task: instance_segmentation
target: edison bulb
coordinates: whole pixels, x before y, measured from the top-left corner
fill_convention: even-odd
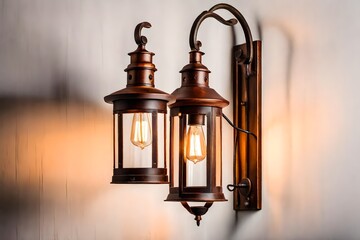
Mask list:
[[[202,125],[190,125],[188,129],[188,131],[186,135],[185,146],[185,153],[186,159],[187,159],[195,163],[195,164],[200,161],[204,160],[206,156],[206,149],[205,138],[203,130]]]
[[[143,149],[148,146],[152,143],[152,138],[151,127],[149,119],[149,113],[135,113],[133,117],[131,129],[131,134],[130,139],[132,143],[134,145]]]

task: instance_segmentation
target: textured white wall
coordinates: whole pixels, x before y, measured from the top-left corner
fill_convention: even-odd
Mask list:
[[[238,223],[232,210],[232,195],[225,190],[229,202],[215,204],[205,216],[200,227],[196,227],[193,217],[179,204],[164,202],[168,189],[166,185],[110,185],[112,170],[111,129],[111,106],[103,102],[103,96],[125,86],[125,74],[123,70],[129,63],[128,53],[136,48],[133,38],[134,27],[141,21],[150,21],[154,27],[143,32],[149,39],[147,49],[156,53],[154,61],[158,70],[155,77],[157,87],[169,93],[180,85],[179,70],[188,62],[188,36],[192,23],[199,13],[219,2],[211,1],[119,1],[1,0],[0,5],[0,239],[258,239],[360,239],[359,176],[360,101],[358,76],[360,29],[360,2],[335,0],[301,1],[274,0],[270,1],[227,1],[242,12],[250,24],[255,40],[261,36],[256,25],[260,25],[263,48],[263,206],[262,211],[238,213]],[[229,56],[232,43],[230,29],[212,20],[206,20],[200,29],[199,38],[203,41],[204,63],[212,71],[210,85],[229,100],[231,96]],[[224,123],[223,185],[231,182],[231,128]],[[224,112],[231,116],[231,105]]]

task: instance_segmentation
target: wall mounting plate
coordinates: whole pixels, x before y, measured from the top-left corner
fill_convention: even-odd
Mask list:
[[[243,133],[235,130],[234,139],[235,144],[234,175],[234,184],[236,185],[241,183],[243,179],[248,178],[251,182],[251,187],[250,192],[246,195],[240,192],[240,188],[236,188],[234,192],[234,210],[238,211],[245,210],[261,210],[261,74],[261,41],[253,41],[253,58],[250,64],[244,63],[240,56],[247,56],[246,51],[246,44],[238,45],[233,47],[232,57],[233,71],[233,95],[234,107],[233,111],[234,117],[234,124],[238,127],[249,131],[255,134],[256,138],[250,134]]]

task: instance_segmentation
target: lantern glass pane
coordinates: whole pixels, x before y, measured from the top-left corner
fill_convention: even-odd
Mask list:
[[[216,186],[222,186],[222,146],[221,125],[222,124],[221,120],[221,116],[217,116],[216,119],[216,132],[215,130],[216,136]]]
[[[114,153],[113,151],[114,157],[114,168],[118,168],[119,159],[119,155],[118,141],[119,131],[118,124],[118,120],[119,114],[115,113],[113,116],[113,145]]]
[[[205,186],[207,185],[206,180],[206,160],[199,162],[195,164],[194,162],[187,160],[186,165],[186,187],[201,186]]]
[[[171,141],[171,151],[172,167],[173,169],[171,175],[172,173],[172,181],[173,179],[172,183],[171,181],[172,187],[179,187],[179,126],[179,117],[177,116],[173,117],[172,118],[172,128],[171,130],[173,134]]]
[[[151,128],[152,124],[152,120],[151,113],[139,113],[143,116],[127,113],[123,115],[123,150],[123,168],[152,168],[152,144],[145,146],[141,145],[142,142],[146,143],[153,133]],[[133,142],[137,143],[139,145],[135,145]]]
[[[157,130],[158,149],[158,161],[157,159],[158,164],[158,168],[164,168],[165,158],[165,153],[166,155],[165,148],[165,114],[159,113],[157,115],[157,124],[158,132]]]
[[[186,153],[184,154],[185,158],[184,158],[186,165],[186,187],[201,186],[207,186],[207,164],[206,151],[205,153],[205,158],[201,159],[201,158],[194,160],[190,160],[186,158]],[[188,137],[188,134],[191,134],[190,128],[195,126],[186,125],[186,132],[185,141],[187,141],[186,146],[184,150],[186,152],[188,147],[192,147],[191,151],[193,155],[202,155],[202,153],[198,153],[201,151],[201,145],[200,141],[202,141],[202,136],[197,136],[197,134],[203,134],[205,147],[205,152],[207,148],[207,119],[205,115],[204,125],[197,126],[202,128],[202,132],[193,134],[195,135]]]

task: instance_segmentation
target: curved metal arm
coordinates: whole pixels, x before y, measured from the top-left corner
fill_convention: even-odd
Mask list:
[[[200,47],[202,46],[201,42],[196,40],[197,38],[198,29],[199,29],[201,23],[207,18],[212,17],[219,21],[220,22],[226,25],[231,26],[235,25],[237,22],[237,20],[233,18],[228,20],[223,19],[222,17],[215,13],[208,11],[204,11],[196,18],[191,29],[189,41],[191,49],[191,50],[195,50],[199,51]]]
[[[150,28],[151,26],[152,25],[148,22],[141,22],[143,23],[139,23],[136,27],[134,33],[135,42],[140,46],[141,45],[145,46],[146,42],[147,44],[147,39],[146,37],[141,35],[141,32],[142,28]]]
[[[250,63],[253,58],[253,52],[252,37],[250,29],[245,19],[241,13],[235,8],[228,4],[222,3],[214,6],[207,11],[205,11],[198,16],[194,22],[190,34],[190,44],[191,50],[198,50],[201,46],[201,42],[196,40],[198,30],[202,21],[209,17],[214,17],[222,23],[226,25],[233,26],[238,21],[241,25],[244,32],[246,43],[247,53],[246,51],[245,63]],[[231,19],[226,21],[218,15],[213,12],[219,9],[223,9],[227,10],[235,16],[237,20],[234,24],[235,19]]]

